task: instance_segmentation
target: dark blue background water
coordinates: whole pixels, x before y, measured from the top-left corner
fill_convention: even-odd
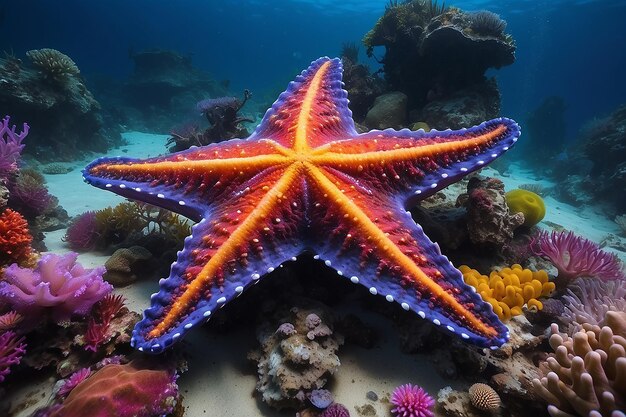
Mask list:
[[[337,55],[343,42],[360,40],[382,14],[386,1],[329,2],[321,7],[298,1],[190,0],[165,1],[147,0],[119,0],[97,1],[73,0],[0,1],[0,49],[11,50],[20,57],[29,49],[48,47],[58,49],[72,57],[87,77],[94,73],[106,73],[123,79],[131,72],[132,63],[128,56],[129,49],[162,48],[193,54],[194,64],[213,73],[216,79],[230,79],[233,93],[248,87],[257,93],[281,91],[290,79],[320,55]],[[561,95],[567,104],[568,135],[571,139],[585,120],[608,112],[626,100],[626,55],[624,51],[626,43],[626,1],[595,1],[586,3],[518,0],[485,2],[467,1],[446,2],[467,10],[487,8],[500,14],[508,23],[508,30],[518,42],[517,63],[493,73],[498,76],[503,98],[502,114],[524,120],[527,113],[539,105],[544,96]]]

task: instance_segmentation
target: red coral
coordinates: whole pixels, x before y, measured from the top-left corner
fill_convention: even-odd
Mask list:
[[[0,216],[0,265],[5,265],[12,262],[23,263],[27,261],[32,252],[31,244],[33,239],[29,231],[26,219],[19,213],[10,209],[5,209]]]
[[[98,349],[96,348],[105,341],[110,325],[111,321],[124,306],[125,298],[121,295],[107,294],[95,307],[93,311],[94,317],[91,317],[88,322],[88,327],[84,337],[85,343],[85,349],[94,352]]]
[[[67,242],[72,250],[89,250],[95,247],[98,236],[98,231],[96,219],[96,213],[93,211],[87,211],[74,219],[68,228],[63,240]]]

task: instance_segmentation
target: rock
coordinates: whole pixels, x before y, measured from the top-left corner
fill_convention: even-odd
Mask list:
[[[390,128],[399,129],[405,126],[406,122],[407,104],[408,98],[406,94],[397,91],[381,95],[376,98],[372,107],[368,112],[363,123],[370,129],[383,129]]]
[[[149,262],[153,257],[150,251],[140,246],[133,246],[129,248],[124,248],[116,250],[106,262],[105,267],[107,271],[102,278],[115,286],[124,286],[136,281],[142,273],[149,271]]]

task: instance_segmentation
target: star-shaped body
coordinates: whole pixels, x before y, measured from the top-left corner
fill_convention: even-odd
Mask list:
[[[175,211],[197,222],[172,268],[169,278],[160,281],[160,291],[152,296],[151,306],[133,331],[132,344],[140,350],[157,353],[181,338],[192,327],[207,320],[212,313],[287,260],[309,250],[347,279],[365,286],[374,295],[378,295],[479,346],[499,346],[507,339],[507,330],[485,302],[463,282],[461,274],[415,224],[406,208],[495,159],[512,145],[521,133],[517,124],[509,119],[496,119],[469,129],[423,132],[384,130],[357,134],[348,105],[347,92],[342,89],[340,59],[319,58],[297,78],[270,108],[253,134],[245,140],[237,139],[149,159],[103,158],[93,162],[83,170],[86,182],[132,199],[139,200]]]

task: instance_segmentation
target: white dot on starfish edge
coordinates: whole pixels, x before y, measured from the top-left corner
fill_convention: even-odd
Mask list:
[[[515,142],[519,139],[517,138],[513,138],[512,141]]]
[[[194,326],[190,323],[188,323],[184,325],[184,328],[188,330],[192,328]]]
[[[219,298],[216,302],[218,304],[222,304],[226,302],[226,298],[224,297]]]
[[[356,276],[352,276],[350,279],[352,283],[356,284],[359,283],[359,278]]]
[[[178,203],[178,204],[182,206],[186,205],[185,201],[180,200]]]
[[[497,346],[490,346],[491,351],[492,350],[496,350],[500,348]]]
[[[510,148],[507,146],[506,146],[502,149],[505,151],[506,151]]]
[[[418,311],[417,315],[418,314],[423,320],[426,317],[424,312],[422,311]]]
[[[295,257],[291,257],[291,261],[294,261],[294,263],[297,259],[297,257],[293,256]]]
[[[432,183],[430,187],[434,189],[435,188],[439,185],[436,183]]]
[[[235,292],[239,293],[243,292],[244,288],[243,286],[238,286],[235,288]]]
[[[469,339],[469,335],[468,335],[465,333],[461,333],[461,337],[464,339]]]
[[[205,318],[210,316],[211,315],[211,311],[209,310],[208,310],[203,313],[203,317],[205,317]]]
[[[251,278],[254,280],[258,280],[260,278],[260,274],[256,273],[255,273],[251,275]]]
[[[152,349],[158,349],[160,346],[160,344],[156,343],[158,344],[154,344],[151,348]]]
[[[268,267],[267,272],[270,273],[274,271],[274,268],[272,267]]]
[[[394,300],[393,296],[391,295],[386,295],[385,299],[389,302],[393,302]]]
[[[320,259],[320,255],[315,255],[314,254],[313,259],[318,260]]]
[[[433,319],[433,323],[436,325],[440,325],[442,323],[437,319]]]
[[[479,165],[483,165],[484,163],[484,161],[482,160],[480,160],[476,163]]]
[[[416,190],[415,193],[416,194],[418,195],[422,193],[422,191],[420,190]]]
[[[341,270],[338,270],[336,271],[338,275],[342,276],[343,274]]]
[[[498,155],[496,153],[494,153],[490,155],[492,156],[490,157],[496,158]]]
[[[370,286],[369,291],[372,295],[376,295],[377,293],[377,289],[375,287],[371,287]]]
[[[105,187],[107,188],[111,188],[112,186],[112,184],[106,184]]]
[[[143,352],[144,350],[144,348],[142,347],[140,347],[136,350],[140,350],[138,351]]]
[[[181,333],[176,333],[171,337],[174,339],[176,339],[180,337],[181,335]]]
[[[446,327],[449,331],[454,332],[455,332],[455,330],[452,326],[448,325]]]
[[[469,170],[467,168],[463,167],[459,169],[463,172],[467,172]]]
[[[159,193],[158,195],[157,193],[157,197],[162,199],[165,198],[164,194]]]
[[[448,176],[448,174],[446,173],[444,173],[440,176],[443,178],[447,178]]]
[[[133,189],[137,192],[141,192],[141,189],[139,188],[135,188]]]
[[[124,184],[119,184],[119,188],[124,189],[126,188],[126,185]]]
[[[401,306],[404,310],[408,311],[410,308],[409,304],[408,304],[404,302],[400,304],[402,305]]]
[[[330,260],[326,260],[324,261],[325,265],[330,267],[331,266],[331,262]]]

